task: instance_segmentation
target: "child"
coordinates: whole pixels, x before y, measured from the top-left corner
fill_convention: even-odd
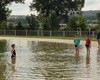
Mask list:
[[[85,47],[86,45],[87,54],[90,54],[90,51],[91,43],[89,35],[86,35],[86,40]]]
[[[100,47],[100,30],[98,28],[97,31],[98,32],[97,35],[98,47],[99,49]]]
[[[15,44],[12,44],[11,47],[12,47],[11,52],[12,55],[11,56],[12,59],[16,57],[15,46]]]
[[[76,54],[79,53],[79,49],[80,39],[79,39],[77,34],[76,33],[74,40],[74,42]]]

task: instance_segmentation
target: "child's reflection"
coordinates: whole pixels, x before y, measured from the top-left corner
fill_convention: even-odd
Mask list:
[[[79,60],[79,53],[75,53],[75,60],[77,64]]]
[[[86,58],[86,66],[89,67],[90,61],[90,55],[91,54],[87,53]]]
[[[13,64],[16,64],[16,58],[12,58],[11,62],[12,61],[11,63]]]
[[[98,49],[97,56],[97,62],[100,62],[100,49]]]
[[[11,67],[12,71],[12,74],[11,72],[12,76],[12,80],[13,80],[13,76],[15,72],[15,67],[16,61],[16,57],[14,58],[12,58],[11,62],[12,64],[11,65],[12,69]]]

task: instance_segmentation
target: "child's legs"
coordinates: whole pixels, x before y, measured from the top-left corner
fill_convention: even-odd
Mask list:
[[[76,51],[76,53],[79,53],[79,47],[77,47],[79,46],[75,47]]]
[[[88,53],[90,53],[90,45],[86,45],[87,54]]]
[[[97,39],[98,43],[98,47],[100,47],[100,39]]]
[[[79,47],[77,45],[77,51],[79,54]]]
[[[75,47],[75,51],[77,54],[77,47]]]
[[[87,48],[87,54],[91,53],[90,52],[90,48],[88,46]]]
[[[98,42],[100,48],[100,39],[98,39]]]

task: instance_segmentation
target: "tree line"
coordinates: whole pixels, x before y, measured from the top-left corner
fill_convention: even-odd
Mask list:
[[[26,16],[25,20],[27,24],[26,25],[22,25],[22,22],[17,22],[17,25],[14,26],[10,23],[11,24],[7,25],[7,18],[10,14],[11,12],[12,11],[8,9],[10,8],[6,6],[12,4],[12,2],[20,3],[24,3],[25,0],[1,0],[0,3],[0,29],[13,29],[22,30],[26,29],[31,30],[60,30],[60,25],[58,24],[64,24],[68,25],[64,27],[65,31],[66,29],[73,30],[77,30],[77,28],[82,28],[80,29],[85,30],[86,28],[86,19],[82,16],[82,12],[81,10],[84,6],[85,0],[33,0],[29,7],[32,11],[35,10],[38,12],[38,16],[32,15],[34,14],[28,15]],[[99,19],[98,22],[99,24]],[[99,16],[98,14],[97,16]]]

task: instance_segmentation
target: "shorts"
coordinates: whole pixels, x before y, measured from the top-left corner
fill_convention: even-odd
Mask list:
[[[13,58],[17,56],[13,55],[10,57]]]
[[[100,39],[98,36],[97,39]]]
[[[75,47],[78,47],[78,45],[75,45]]]
[[[85,45],[87,49],[88,48],[91,47],[89,45]]]

